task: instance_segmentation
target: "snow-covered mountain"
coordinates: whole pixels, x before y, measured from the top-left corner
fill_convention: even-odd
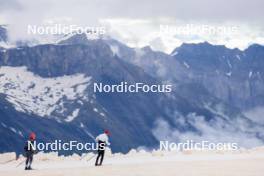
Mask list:
[[[17,120],[7,121],[4,114],[11,114],[9,108],[16,110],[18,114],[39,118],[48,123],[57,123],[69,125],[80,132],[71,134],[82,138],[81,141],[92,140],[92,138],[106,128],[110,129],[113,136],[113,150],[126,151],[130,148],[144,145],[153,146],[157,141],[151,131],[151,123],[162,111],[162,107],[156,99],[158,100],[159,95],[147,96],[143,94],[138,94],[134,96],[131,94],[94,94],[92,86],[93,82],[99,82],[111,84],[120,82],[124,80],[131,83],[136,81],[153,83],[157,81],[145,73],[139,68],[125,62],[114,56],[108,46],[99,41],[93,41],[87,45],[75,45],[71,44],[53,45],[43,45],[32,47],[23,47],[10,49],[5,52],[1,52],[1,83],[3,87],[1,91],[4,104],[8,103],[8,109],[3,108],[1,111],[1,118],[2,126],[7,128],[11,127],[22,132],[24,137],[17,136],[17,141],[24,141],[26,132],[23,130],[28,127],[28,122],[18,124]],[[37,132],[39,137],[45,139],[46,133],[40,132],[37,124],[35,128],[31,126],[27,131],[33,130]],[[50,133],[54,139],[61,135],[69,133],[68,131],[63,133]],[[20,150],[16,147],[12,148],[5,148],[1,150]],[[11,129],[4,132],[6,133],[16,135]],[[153,101],[151,109],[142,107],[150,104]],[[137,135],[130,135],[133,134],[142,134],[142,138],[138,138]],[[58,129],[63,131],[68,129],[63,127]],[[4,138],[0,143],[5,143]]]
[[[264,47],[256,44],[251,46],[243,51],[236,49],[229,49],[224,46],[215,46],[205,42],[200,44],[184,44],[180,47],[175,49],[178,55],[172,56],[178,61],[191,67],[188,70],[189,75],[188,80],[192,82],[198,81],[212,93],[217,97],[229,104],[235,105],[245,111],[257,107],[263,107],[264,103],[263,99],[264,85],[264,72],[263,68],[264,64]]]
[[[84,103],[81,101],[88,101],[88,96],[84,94],[85,90],[90,83],[91,77],[86,77],[80,74],[78,75],[66,76],[51,78],[43,78],[32,73],[26,70],[26,67],[4,67],[6,66],[0,68],[0,74],[1,78],[0,83],[0,93],[7,95],[6,99],[11,103],[15,105],[15,109],[22,112],[29,113],[33,113],[42,117],[52,117],[52,113],[58,112],[62,113],[67,110],[64,106],[64,100],[68,102],[75,101],[81,104]],[[79,109],[75,109],[72,113],[73,114],[66,117],[65,121],[72,121],[78,114]]]
[[[85,35],[73,35],[65,38],[54,44],[49,44],[33,46],[21,46],[0,51],[0,101],[2,106],[0,107],[1,133],[5,137],[0,140],[1,151],[22,151],[22,145],[29,131],[36,131],[39,139],[45,141],[60,138],[67,139],[74,138],[80,141],[90,141],[105,128],[110,129],[112,148],[114,152],[120,151],[125,152],[132,148],[143,146],[151,148],[157,146],[159,140],[166,140],[178,141],[190,138],[197,140],[205,139],[215,141],[234,141],[243,146],[252,146],[261,145],[264,139],[263,126],[249,119],[244,115],[240,105],[227,100],[212,89],[220,85],[224,89],[216,89],[226,91],[226,85],[233,86],[231,80],[227,85],[224,81],[228,81],[233,73],[229,77],[230,66],[236,69],[234,61],[220,61],[227,63],[224,65],[209,59],[215,55],[229,57],[229,53],[233,53],[237,60],[242,57],[238,50],[232,50],[208,44],[203,44],[190,45],[190,48],[202,47],[201,51],[184,50],[184,45],[174,51],[172,55],[154,51],[148,47],[135,49],[110,38],[88,40]],[[122,80],[132,84],[139,81],[148,84],[169,83],[173,85],[173,93],[93,93],[93,83],[98,82],[105,84],[119,84]],[[257,53],[262,50],[257,47],[257,51],[253,51],[249,48],[246,52],[248,57],[261,57]],[[220,79],[211,74],[221,68],[221,74],[225,79]],[[208,55],[207,61],[197,61],[196,55],[202,58],[204,53]],[[10,148],[7,142],[9,137],[14,141]],[[247,139],[251,143],[245,143]]]
[[[257,107],[263,107],[264,77],[263,64],[264,50],[264,46],[256,44],[252,45],[243,51],[238,49],[230,49],[220,45],[212,45],[206,42],[198,44],[183,44],[174,50],[170,55],[160,52],[156,52],[147,47],[139,49],[130,48],[115,40],[108,40],[107,43],[113,48],[119,57],[144,69],[148,73],[165,81],[171,82],[175,84],[184,82],[189,83],[197,82],[202,85],[211,93],[220,99],[239,108],[244,111]]]

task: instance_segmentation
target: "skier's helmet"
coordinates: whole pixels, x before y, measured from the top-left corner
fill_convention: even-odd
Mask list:
[[[110,135],[110,131],[108,130],[104,130],[104,132],[106,135]]]
[[[35,140],[36,138],[36,134],[33,132],[31,132],[29,136],[30,141],[31,140]]]

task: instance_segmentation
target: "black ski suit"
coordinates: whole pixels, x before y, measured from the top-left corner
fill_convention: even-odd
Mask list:
[[[100,141],[98,141],[98,146],[99,144],[98,151],[98,155],[97,156],[95,165],[98,166],[98,165],[102,165],[103,160],[104,158],[105,150],[106,142]],[[100,162],[98,164],[98,162],[100,158]]]
[[[110,143],[109,143],[107,134],[103,133],[96,137],[96,141],[98,142],[98,154],[96,159],[95,166],[99,166],[102,165],[102,164],[104,157],[106,145],[110,145]],[[99,161],[100,159],[100,163]]]
[[[36,151],[33,147],[34,140],[30,140],[28,141],[27,141],[25,146],[24,148],[26,160],[25,165],[25,169],[28,170],[32,169],[31,166],[31,165],[33,161],[33,156],[36,152]],[[31,145],[28,144],[33,144]]]

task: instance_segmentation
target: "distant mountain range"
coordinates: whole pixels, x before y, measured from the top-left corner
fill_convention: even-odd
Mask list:
[[[16,47],[0,46],[0,129],[1,133],[0,152],[15,151],[19,153],[23,151],[23,146],[29,132],[36,131],[39,141],[51,141],[55,139],[69,140],[73,139],[83,142],[90,142],[104,129],[109,129],[111,133],[111,147],[114,152],[126,152],[133,148],[143,147],[152,148],[159,146],[159,140],[182,141],[188,139],[192,139],[196,141],[204,140],[228,142],[237,142],[244,147],[249,147],[264,144],[263,122],[254,116],[254,109],[263,107],[264,71],[264,47],[256,44],[243,51],[236,49],[229,49],[224,46],[215,46],[208,43],[192,44],[184,44],[176,49],[170,54],[154,51],[150,47],[138,48],[131,48],[120,42],[109,37],[92,40],[87,39],[84,33],[63,38],[55,43],[40,45],[28,46],[26,41]],[[149,84],[172,84],[174,90],[170,93],[93,93],[93,82],[101,82],[105,84],[117,84],[123,81],[132,84],[138,82]],[[7,32],[5,27],[0,27],[0,43],[8,44]]]

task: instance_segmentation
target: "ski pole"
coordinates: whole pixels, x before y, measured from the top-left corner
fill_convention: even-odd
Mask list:
[[[21,164],[25,162],[25,160],[21,161],[16,167],[16,168],[20,166]]]
[[[86,154],[80,158],[80,160],[84,160],[82,159],[86,157],[88,153]]]
[[[6,164],[10,162],[15,161],[17,159],[13,159],[3,162],[0,163],[1,164]]]
[[[80,160],[82,160],[90,153],[86,153],[85,155],[80,158]],[[96,155],[94,155],[90,158],[92,158]],[[90,159],[89,158],[89,160],[90,160]]]
[[[86,159],[87,162],[94,158],[96,155],[94,155],[91,157],[87,160]]]
[[[88,154],[87,152],[85,155],[80,158],[80,160],[84,159]],[[97,140],[93,137],[95,136],[89,135],[94,141],[95,143],[96,141]]]

